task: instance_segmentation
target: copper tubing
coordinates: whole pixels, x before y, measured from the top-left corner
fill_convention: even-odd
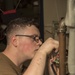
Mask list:
[[[66,75],[66,63],[65,65],[66,61],[66,27],[64,23],[64,20],[62,20],[59,25],[58,33],[59,41],[59,75]]]

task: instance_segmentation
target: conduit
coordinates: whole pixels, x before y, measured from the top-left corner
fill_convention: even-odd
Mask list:
[[[64,20],[61,20],[59,24],[58,34],[59,38],[59,60],[60,58],[59,63],[59,75],[66,75],[66,27],[64,23]]]

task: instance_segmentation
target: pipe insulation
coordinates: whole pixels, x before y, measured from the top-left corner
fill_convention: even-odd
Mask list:
[[[75,0],[67,0],[67,10],[65,20],[65,25],[69,27],[69,40],[68,53],[68,68],[70,75],[75,75]]]
[[[70,75],[75,75],[75,29],[74,28],[70,28],[69,34],[70,32],[69,39],[69,46],[68,59],[68,68]]]
[[[67,0],[67,10],[65,19],[65,23],[68,27],[69,26],[75,27],[75,0]]]

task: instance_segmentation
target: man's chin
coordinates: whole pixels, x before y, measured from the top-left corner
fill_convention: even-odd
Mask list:
[[[38,51],[38,49],[34,50],[37,51]]]
[[[36,54],[38,50],[39,49],[35,50],[34,54],[29,58],[32,59],[33,59]]]

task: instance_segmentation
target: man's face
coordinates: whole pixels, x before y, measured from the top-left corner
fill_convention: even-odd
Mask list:
[[[25,27],[25,31],[24,29],[22,34],[18,34],[15,36],[19,36],[18,39],[18,46],[17,47],[21,54],[28,59],[32,59],[39,48],[42,43],[39,38],[40,37],[40,33],[38,29],[34,26],[33,25],[29,27],[28,25],[26,29]]]

